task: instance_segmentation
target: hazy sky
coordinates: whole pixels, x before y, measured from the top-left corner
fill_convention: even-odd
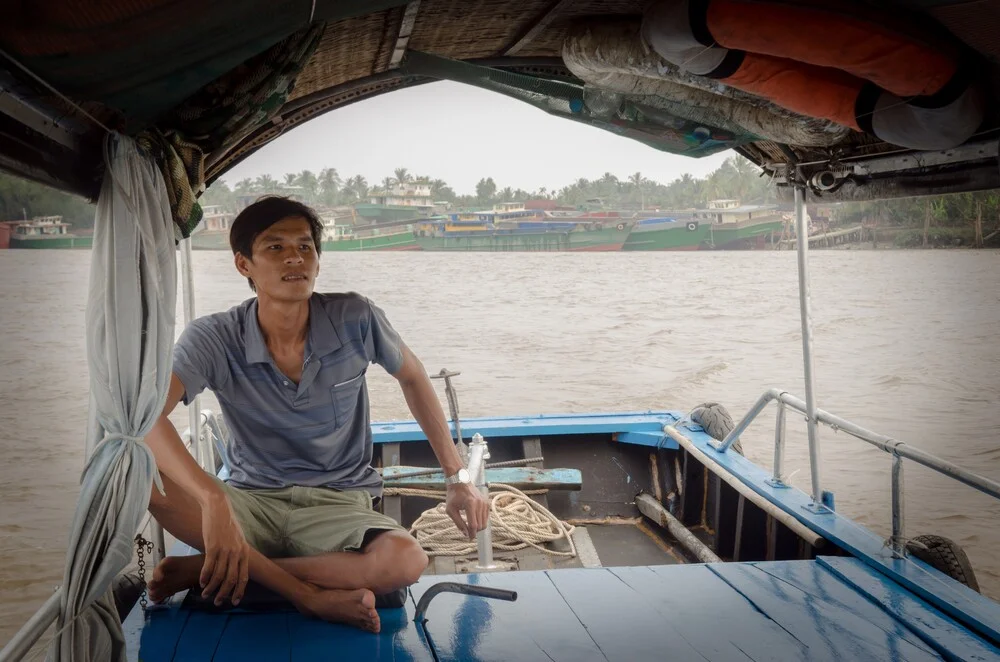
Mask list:
[[[656,182],[667,183],[687,171],[700,178],[715,169],[732,151],[697,159],[668,154],[599,129],[552,116],[525,103],[495,93],[459,83],[437,82],[386,94],[327,113],[287,133],[230,170],[223,178],[231,185],[242,178],[270,174],[279,180],[283,174],[308,169],[317,173],[325,167],[335,167],[343,179],[360,173],[374,186],[398,167],[447,181],[458,194],[472,194],[477,180],[491,175],[499,187],[555,190],[582,177],[594,179],[609,171],[622,179],[637,171]]]

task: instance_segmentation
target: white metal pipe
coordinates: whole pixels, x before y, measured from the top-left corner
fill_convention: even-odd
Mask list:
[[[0,652],[0,662],[16,662],[22,659],[57,618],[60,612],[63,590],[61,586],[43,605],[8,642]]]
[[[928,468],[955,479],[986,494],[1000,499],[1000,483],[969,471],[934,455],[908,445],[906,443],[875,432],[821,409],[816,409],[816,420],[829,426],[868,443],[888,453],[912,460]],[[757,401],[751,409],[738,423],[722,443],[710,442],[717,451],[723,452],[746,430],[756,417],[772,400],[776,400],[790,408],[801,413],[806,413],[807,405],[803,400],[778,389],[769,389]]]
[[[773,464],[773,474],[772,479],[775,484],[783,484],[783,460],[786,431],[786,406],[779,400],[777,405],[777,409],[775,429],[775,446]]]
[[[489,499],[488,487],[485,475],[485,467],[486,461],[489,457],[488,446],[481,434],[476,433],[469,447],[469,472],[474,484],[479,490],[484,499]],[[477,568],[485,570],[494,568],[492,534],[489,518],[487,518],[486,527],[477,533],[477,547],[478,561]]]
[[[904,489],[903,457],[894,454],[892,465],[891,498],[892,520],[892,532],[890,544],[894,557],[901,558],[905,556],[905,522]]]
[[[189,325],[196,317],[195,307],[192,241],[190,237],[180,241],[183,308],[185,326]],[[191,437],[191,447],[193,455],[200,466],[208,472],[215,467],[209,467],[211,454],[205,453],[201,433],[200,396],[195,396],[188,408],[189,426]]]
[[[822,503],[822,491],[820,467],[821,455],[819,442],[818,425],[816,418],[815,379],[812,358],[812,332],[808,264],[808,252],[809,248],[808,233],[809,229],[805,219],[804,189],[796,184],[794,191],[795,215],[797,242],[797,255],[804,377],[805,385],[807,426],[813,501],[817,506]]]

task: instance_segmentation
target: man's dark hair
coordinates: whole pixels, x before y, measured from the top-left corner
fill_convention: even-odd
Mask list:
[[[248,206],[239,213],[233,222],[230,231],[230,245],[234,255],[240,253],[252,261],[252,250],[255,239],[274,224],[288,217],[300,217],[305,219],[309,224],[317,256],[321,254],[321,245],[323,225],[315,211],[305,204],[287,197],[279,196],[265,196]],[[251,290],[256,291],[253,281],[248,278]]]

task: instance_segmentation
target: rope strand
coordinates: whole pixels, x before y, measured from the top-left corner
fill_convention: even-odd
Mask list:
[[[490,523],[492,530],[494,548],[503,551],[515,551],[531,547],[549,555],[573,558],[577,554],[572,534],[574,527],[560,520],[546,508],[530,498],[530,494],[543,494],[549,490],[522,491],[509,485],[494,483],[488,487],[496,492],[490,493]],[[476,540],[469,541],[466,535],[460,532],[445,510],[445,504],[441,503],[425,511],[411,526],[410,531],[429,556],[463,556],[477,552]],[[386,488],[385,496],[417,496],[445,500],[445,492],[409,488]],[[565,538],[569,545],[570,551],[558,551],[547,548],[543,544]]]

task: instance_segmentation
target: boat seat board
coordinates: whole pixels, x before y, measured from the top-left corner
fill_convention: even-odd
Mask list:
[[[259,660],[521,660],[558,661],[667,659],[708,661],[823,660],[1000,660],[1000,650],[887,577],[852,557],[821,557],[816,560],[561,569],[472,575],[424,576],[411,590],[404,608],[380,610],[383,631],[377,635],[304,617],[295,612],[212,614],[175,606],[147,611],[138,658],[145,662]],[[428,606],[423,626],[413,623],[415,604],[427,589],[442,580],[515,590],[519,594],[516,603],[450,593],[439,593]]]
[[[580,490],[582,485],[582,475],[580,469],[564,468],[541,469],[532,467],[486,468],[486,481],[490,484],[504,484],[523,490],[547,489]],[[444,490],[446,486],[443,474],[435,474],[407,477],[406,473],[414,473],[417,469],[410,467],[397,467],[390,466],[382,468],[386,488],[436,489]]]

